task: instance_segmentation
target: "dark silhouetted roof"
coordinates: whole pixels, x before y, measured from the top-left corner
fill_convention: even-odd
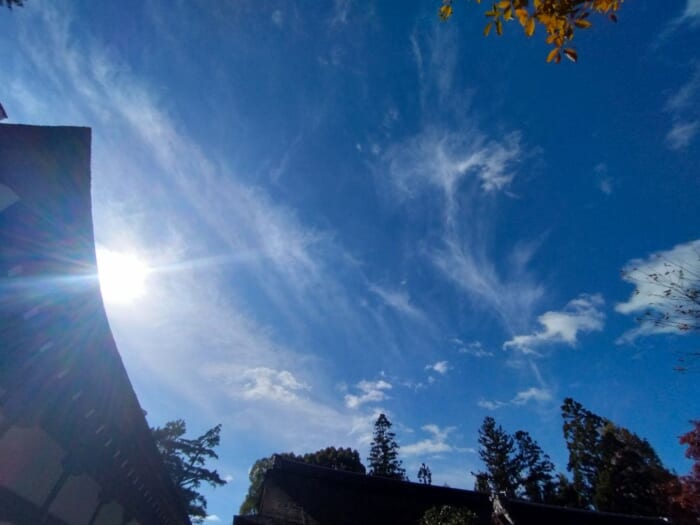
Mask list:
[[[467,508],[477,514],[482,525],[492,524],[493,504],[490,495],[478,492],[386,479],[320,467],[277,457],[274,466],[266,475],[261,498],[261,512],[259,516],[238,516],[233,520],[236,525],[285,525],[300,524],[311,525],[390,524],[416,524],[428,508],[445,505]],[[647,525],[668,523],[663,519],[604,513],[537,504],[500,497],[500,501],[515,525],[541,525],[545,524],[578,525]]]

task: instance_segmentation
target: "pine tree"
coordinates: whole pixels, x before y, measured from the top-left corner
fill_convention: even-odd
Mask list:
[[[207,499],[198,491],[203,482],[215,487],[226,484],[216,470],[212,470],[205,467],[207,461],[213,459],[219,459],[214,449],[220,445],[220,437],[221,425],[217,425],[195,439],[188,439],[184,437],[186,430],[186,424],[184,420],[174,420],[166,423],[164,427],[151,428],[152,434],[170,477],[177,488],[184,504],[187,508],[193,522],[200,523],[207,515]]]
[[[582,508],[590,508],[593,503],[598,474],[602,462],[601,451],[601,432],[607,421],[586,409],[579,403],[570,398],[566,398],[562,404],[563,432],[569,453],[568,470],[572,472],[572,485],[579,498],[575,506]]]
[[[417,477],[419,482],[423,484],[430,485],[432,484],[432,474],[430,468],[424,463],[422,463],[418,471]]]
[[[556,485],[554,479],[555,466],[534,439],[526,431],[517,431],[514,436],[515,443],[517,448],[516,461],[518,466],[520,487],[518,491],[519,496],[534,502],[543,503],[549,503],[553,499]]]
[[[478,489],[482,490],[488,486],[491,492],[503,493],[509,497],[515,497],[519,482],[518,482],[520,470],[515,457],[516,448],[513,437],[509,434],[499,425],[497,426],[494,418],[486,416],[479,431],[479,437],[478,441],[480,445],[479,455],[485,466],[486,472],[473,473],[479,485]]]
[[[386,416],[382,413],[375,422],[373,438],[368,459],[369,463],[369,475],[400,480],[407,480],[405,470],[402,466],[402,461],[398,459],[399,446],[395,439],[395,433],[391,431],[391,423]]]

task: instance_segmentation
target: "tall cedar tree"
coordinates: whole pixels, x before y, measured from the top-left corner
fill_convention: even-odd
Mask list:
[[[259,501],[265,474],[273,467],[276,456],[292,460],[339,470],[365,474],[366,470],[360,459],[359,451],[348,448],[327,447],[318,451],[301,456],[290,453],[275,454],[269,457],[258,459],[251,468],[249,475],[250,484],[247,495],[240,507],[239,514],[244,515],[254,515],[259,513]]]
[[[597,510],[651,516],[667,516],[672,513],[668,491],[676,479],[662,464],[658,456],[649,443],[627,429],[616,425],[610,421],[591,412],[572,399],[567,397],[562,406],[563,428],[569,454],[568,468],[573,474],[572,486],[577,497],[572,506],[583,508],[593,508]]]
[[[517,431],[514,436],[517,449],[516,459],[520,472],[519,484],[520,482],[519,496],[537,503],[549,503],[553,501],[556,487],[554,479],[555,467],[549,457],[526,431]]]
[[[166,423],[164,427],[159,427],[151,429],[154,438],[158,449],[164,461],[167,470],[173,482],[179,490],[181,498],[194,522],[201,522],[207,515],[206,508],[207,502],[204,496],[197,491],[203,482],[215,487],[227,483],[219,475],[217,471],[204,468],[208,459],[219,459],[214,449],[219,446],[221,425],[217,425],[200,436],[194,439],[183,438],[186,432],[186,423],[182,420],[174,420]]]
[[[370,468],[369,475],[406,481],[407,479],[404,468],[402,468],[402,461],[398,459],[399,447],[395,439],[395,433],[391,431],[391,423],[383,412],[375,422],[373,438],[368,459]]]
[[[515,497],[518,486],[519,468],[515,459],[515,443],[513,437],[509,434],[499,425],[497,426],[494,418],[486,416],[480,428],[478,441],[480,446],[479,455],[485,466],[487,472],[473,473],[477,481],[477,489],[482,490],[488,488],[488,492],[504,493],[507,497]]]
[[[598,473],[602,462],[601,453],[601,433],[606,422],[599,416],[587,410],[579,403],[570,398],[566,398],[562,406],[563,430],[564,436],[569,453],[568,470],[572,472],[572,487],[577,496],[576,501],[570,502],[573,506],[580,508],[592,508]]]
[[[486,468],[486,472],[475,473],[476,480],[475,487],[476,491],[505,493],[508,497],[520,497],[536,502],[548,502],[553,499],[555,488],[553,476],[554,466],[549,458],[526,431],[517,431],[513,437],[509,434],[491,417],[486,417],[479,431],[480,456]]]
[[[430,468],[424,463],[422,463],[418,471],[417,477],[419,482],[426,485],[432,485],[432,474]]]

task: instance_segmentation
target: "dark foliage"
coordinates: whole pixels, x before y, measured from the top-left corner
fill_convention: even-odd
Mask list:
[[[565,398],[562,407],[563,429],[564,437],[569,453],[568,470],[572,472],[572,487],[577,496],[576,501],[571,505],[580,508],[592,508],[598,474],[601,464],[600,447],[601,431],[606,422],[600,417],[584,408],[581,404],[570,398]]]
[[[693,429],[680,437],[680,443],[688,447],[685,453],[686,457],[694,461],[694,463],[689,474],[680,478],[680,484],[677,493],[674,497],[674,501],[680,508],[687,522],[700,523],[700,420],[692,421]]]
[[[577,499],[570,503],[574,506],[612,512],[651,516],[668,516],[672,514],[669,487],[673,486],[675,476],[666,469],[649,443],[627,429],[616,425],[610,421],[591,412],[572,399],[567,398],[562,406],[563,428],[569,452],[568,467],[573,476],[572,486]]]
[[[433,507],[427,510],[422,517],[418,525],[470,525],[478,523],[478,516],[468,509],[446,505],[437,507]]]
[[[395,439],[395,433],[391,431],[391,423],[386,416],[382,413],[375,422],[373,438],[370,450],[370,455],[368,459],[369,465],[369,475],[401,480],[407,480],[405,470],[402,466],[402,461],[398,459],[399,447]]]
[[[508,433],[490,417],[486,417],[479,431],[479,455],[486,468],[485,472],[474,473],[476,479],[475,486],[476,491],[502,493],[509,497],[520,497],[536,502],[550,502],[555,492],[555,484],[553,478],[554,466],[549,458],[526,431],[518,431],[512,436]]]
[[[253,465],[249,474],[250,485],[247,495],[240,507],[239,514],[244,515],[254,515],[259,513],[259,503],[262,486],[266,472],[273,467],[275,458],[277,456],[287,459],[344,471],[366,474],[366,467],[361,463],[359,452],[355,449],[327,447],[318,451],[301,455],[290,453],[275,454],[269,457],[258,459]]]
[[[419,482],[423,484],[430,485],[432,484],[432,474],[430,468],[424,463],[422,463],[418,471],[417,477]]]
[[[214,486],[224,485],[226,482],[221,478],[216,470],[210,470],[205,467],[207,460],[219,458],[214,449],[219,446],[221,425],[217,425],[200,436],[194,439],[185,439],[186,425],[183,420],[174,420],[166,423],[164,427],[152,428],[152,433],[170,476],[175,485],[179,488],[183,502],[194,521],[199,522],[207,516],[206,509],[207,503],[205,497],[196,490],[204,483]]]

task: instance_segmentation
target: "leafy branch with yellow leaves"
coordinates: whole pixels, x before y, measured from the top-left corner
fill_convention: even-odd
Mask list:
[[[484,35],[488,36],[494,28],[499,36],[503,34],[503,23],[517,20],[523,28],[526,36],[530,37],[534,35],[537,25],[541,25],[546,32],[546,42],[553,47],[547,57],[547,62],[559,63],[563,55],[576,63],[579,55],[571,45],[576,29],[587,29],[592,26],[591,15],[598,15],[606,17],[613,22],[617,22],[617,12],[624,0],[532,0],[499,0],[493,4],[492,8],[484,13],[489,20],[484,29]],[[447,21],[453,14],[453,0],[443,0],[439,12],[440,19]],[[475,0],[479,5],[482,0]]]

